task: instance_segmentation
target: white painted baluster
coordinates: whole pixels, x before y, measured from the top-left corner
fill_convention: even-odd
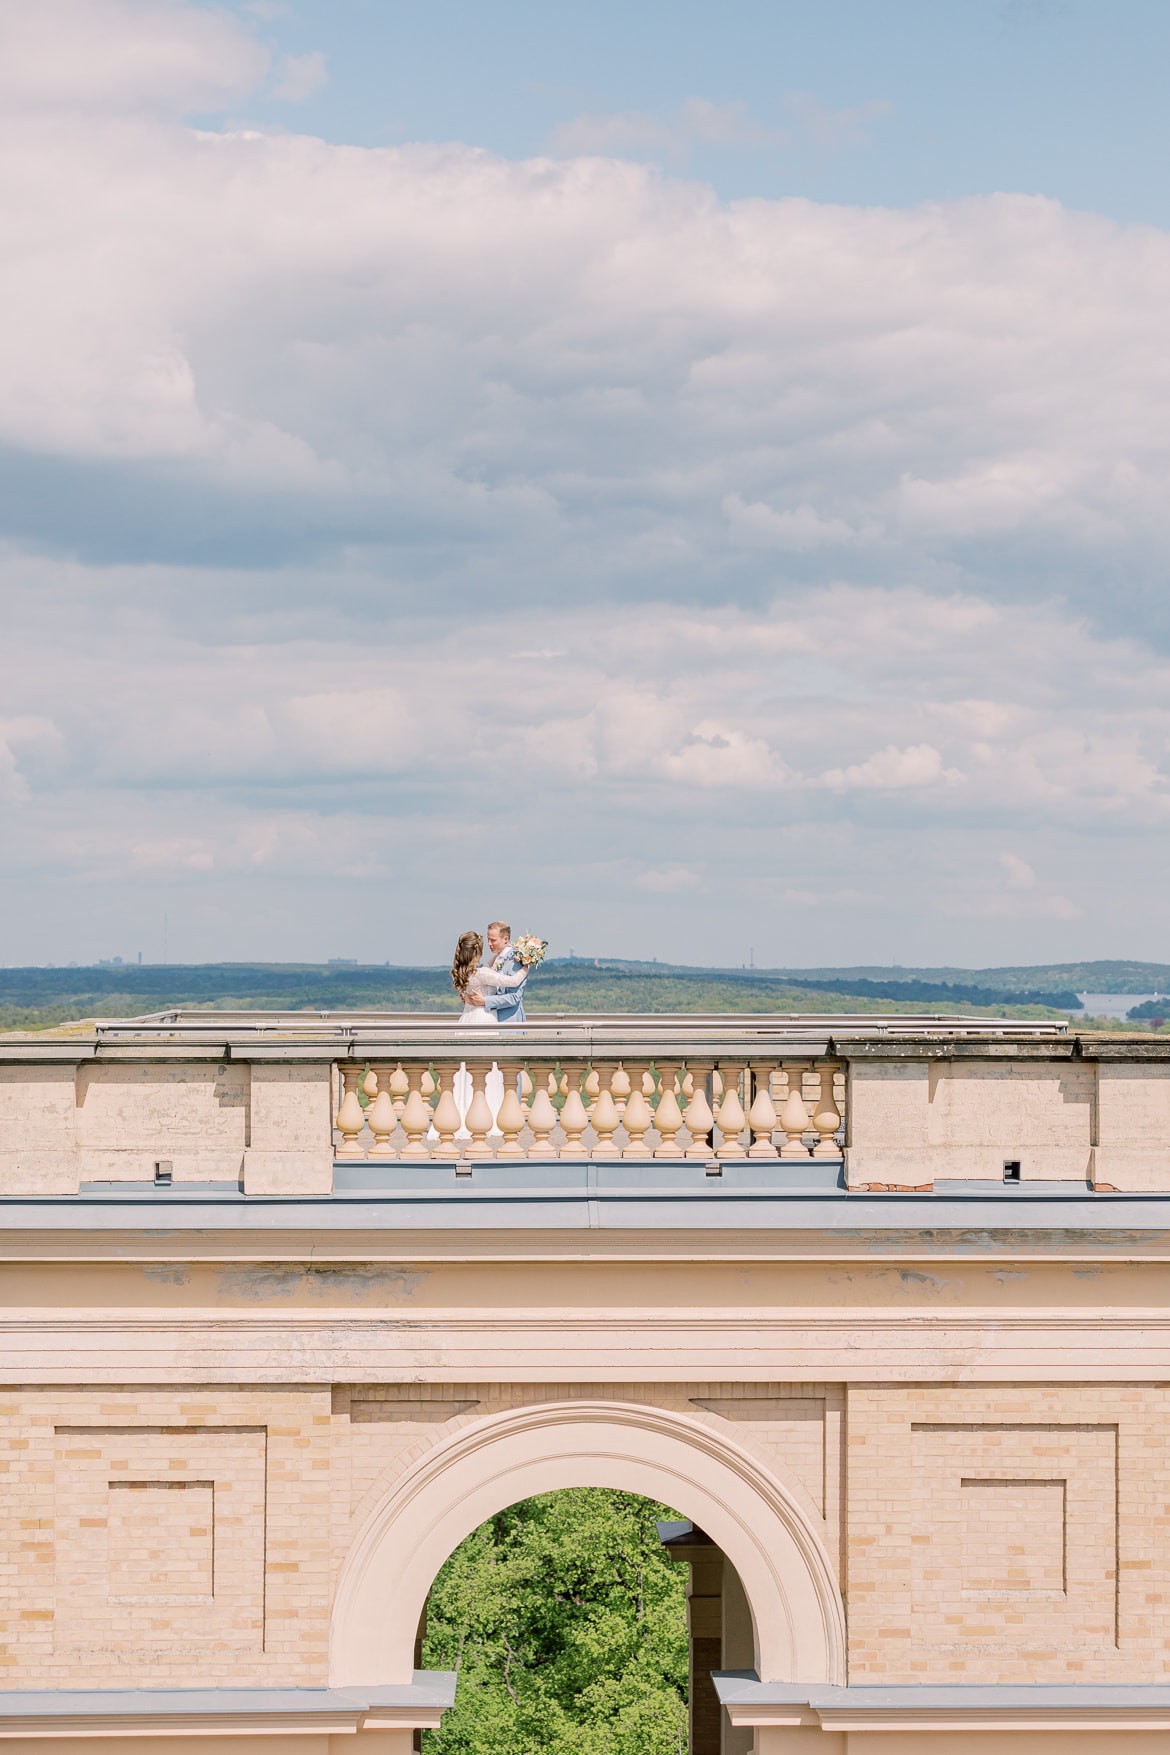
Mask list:
[[[841,1118],[834,1099],[834,1077],[836,1068],[833,1062],[818,1062],[815,1067],[819,1083],[819,1095],[812,1120],[819,1137],[813,1152],[813,1157],[829,1157],[836,1158],[841,1155],[841,1148],[835,1137],[840,1126]]]
[[[713,1148],[710,1136],[714,1123],[714,1118],[706,1093],[706,1082],[710,1069],[708,1065],[698,1065],[688,1062],[688,1075],[684,1085],[690,1084],[691,1092],[685,1114],[685,1123],[691,1139],[685,1154],[688,1159],[710,1160]]]
[[[802,1080],[803,1068],[800,1063],[785,1062],[784,1067],[788,1077],[788,1095],[778,1121],[787,1137],[779,1155],[783,1158],[806,1158],[809,1154],[802,1137],[809,1125],[808,1113],[802,1097]]]
[[[675,1092],[677,1067],[673,1064],[656,1062],[661,1082],[661,1090],[654,1118],[654,1124],[661,1140],[654,1154],[655,1158],[681,1158],[684,1152],[676,1139],[683,1125],[683,1118]]]
[[[343,1093],[336,1117],[336,1125],[343,1138],[336,1155],[348,1158],[362,1156],[357,1141],[364,1126],[365,1118],[358,1095],[359,1082],[362,1076],[360,1067],[354,1065],[345,1065],[340,1069],[343,1083]]]
[[[777,1115],[770,1093],[771,1069],[759,1066],[749,1069],[749,1076],[754,1076],[756,1092],[749,1111],[748,1120],[754,1138],[747,1155],[752,1158],[776,1158],[779,1154],[772,1140],[772,1134],[777,1125]]]
[[[592,1156],[601,1159],[612,1159],[619,1157],[619,1150],[614,1138],[620,1123],[620,1117],[610,1087],[616,1069],[613,1064],[595,1063],[594,1072],[599,1082],[599,1092],[592,1108],[590,1118],[595,1136]]]
[[[747,1154],[739,1138],[747,1123],[740,1097],[740,1066],[724,1066],[723,1071],[724,1093],[716,1113],[716,1117],[721,1135],[721,1142],[715,1154],[721,1160],[742,1158]]]
[[[413,1068],[413,1078],[408,1075],[409,1088],[401,1119],[402,1126],[407,1136],[407,1144],[402,1148],[401,1159],[420,1160],[430,1157],[425,1139],[431,1124],[431,1113],[430,1106],[423,1092],[424,1081],[429,1082],[429,1074],[425,1069]]]
[[[497,1149],[497,1160],[518,1160],[525,1158],[525,1152],[520,1143],[520,1135],[527,1117],[517,1094],[517,1085],[520,1068],[517,1062],[499,1062],[504,1084],[504,1094],[497,1117],[497,1124],[503,1136],[502,1142]]]

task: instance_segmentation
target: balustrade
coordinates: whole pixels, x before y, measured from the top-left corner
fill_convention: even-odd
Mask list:
[[[338,1067],[335,1156],[340,1160],[402,1161],[610,1159],[724,1163],[746,1160],[781,1163],[840,1157],[845,1087],[843,1066],[834,1061],[773,1060],[753,1052],[738,1058],[685,1058],[680,1050],[619,1059],[503,1055],[496,1063],[457,1061],[454,1056],[344,1063]]]

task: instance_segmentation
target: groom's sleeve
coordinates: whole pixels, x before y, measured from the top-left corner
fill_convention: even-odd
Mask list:
[[[512,988],[486,993],[484,997],[485,1009],[493,1012],[513,1006],[519,1001],[525,987],[527,976],[524,981]],[[508,973],[515,973],[511,969]]]

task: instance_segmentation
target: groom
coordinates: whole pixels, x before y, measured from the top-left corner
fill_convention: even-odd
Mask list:
[[[494,1013],[497,1024],[520,1024],[527,1021],[522,1000],[526,979],[517,986],[483,996],[473,991],[468,996],[468,1003],[482,1006]],[[521,966],[511,947],[511,930],[509,924],[495,920],[489,925],[487,933],[487,955],[484,966],[497,972],[510,975],[518,972]]]

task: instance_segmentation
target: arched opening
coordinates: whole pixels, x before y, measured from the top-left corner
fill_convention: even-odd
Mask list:
[[[766,1681],[844,1681],[845,1640],[842,1602],[824,1546],[790,1492],[745,1449],[694,1417],[641,1404],[582,1400],[539,1404],[475,1421],[424,1455],[385,1494],[356,1537],[338,1583],[331,1637],[331,1680],[336,1687],[409,1682],[414,1669],[416,1632],[432,1582],[461,1542],[488,1519],[521,1501],[566,1488],[611,1488],[680,1509],[732,1567],[750,1611],[756,1672]]]

